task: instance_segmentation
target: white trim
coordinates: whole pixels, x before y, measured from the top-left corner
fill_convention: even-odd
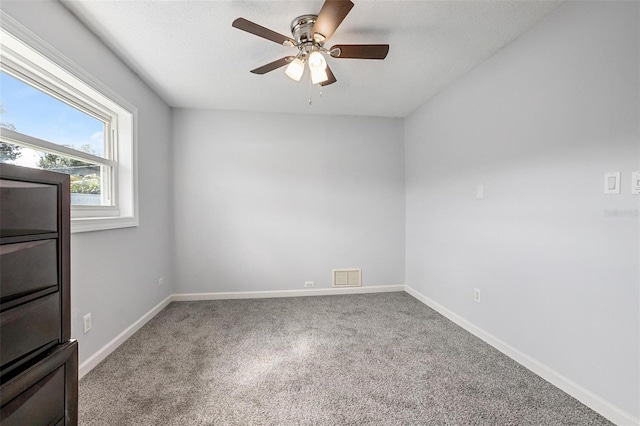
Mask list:
[[[76,233],[105,230],[122,228],[135,227],[139,226],[139,222],[138,217],[128,216],[119,216],[117,217],[97,217],[75,218],[71,220],[71,234]]]
[[[80,151],[47,141],[6,128],[0,128],[0,138],[12,143],[48,153],[57,154],[63,153],[67,157],[82,161],[104,166],[113,167],[117,165],[117,162],[112,160]]]
[[[444,316],[453,322],[487,343],[531,371],[578,400],[585,405],[618,425],[640,425],[639,419],[624,411],[542,363],[504,342],[460,316],[408,286],[405,286],[405,291],[426,305]]]
[[[388,292],[398,292],[406,290],[404,285],[391,285],[387,286],[372,286],[345,288],[325,288],[311,289],[270,291],[234,292],[196,293],[173,294],[173,301],[221,300],[232,299],[247,299],[270,298],[293,297],[334,295],[343,294],[358,294]]]
[[[356,294],[405,291],[423,303],[498,350],[531,371],[549,382],[616,424],[622,426],[640,426],[640,420],[622,410],[542,363],[504,342],[412,288],[404,285],[363,287],[268,291],[238,292],[192,293],[172,294],[165,299],[82,363],[79,368],[79,378],[83,377],[171,302],[179,301],[220,300],[315,296],[346,294]]]
[[[0,9],[0,20],[3,28],[23,42],[38,52],[42,54],[93,89],[96,90],[125,109],[137,113],[137,108],[102,82],[94,77],[82,68],[68,58],[58,50],[43,40],[4,11]]]
[[[78,378],[80,379],[95,367],[130,337],[163,309],[172,301],[172,296],[169,296],[163,300],[113,339],[83,362],[79,366]]]
[[[107,206],[90,209],[72,206],[71,233],[139,226],[137,147],[138,131],[138,111],[136,107],[36,35],[5,12],[0,10],[0,28],[7,34],[7,38],[18,51],[19,64],[23,60],[32,64],[33,68],[41,69],[43,80],[63,91],[65,100],[70,96],[77,98],[87,102],[79,102],[86,107],[96,103],[90,111],[98,110],[113,116],[111,123],[106,127],[111,130],[112,145],[109,149],[114,151],[109,154],[118,162],[113,168],[112,180],[114,200],[112,200],[119,213],[119,217],[108,217],[111,211]],[[53,64],[53,68],[41,67],[44,62]],[[10,51],[6,47],[3,57]]]

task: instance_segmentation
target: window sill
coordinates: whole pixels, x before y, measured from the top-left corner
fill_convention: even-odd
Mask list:
[[[77,233],[97,231],[133,227],[137,227],[139,224],[138,218],[131,216],[126,216],[122,217],[101,217],[79,218],[71,218],[71,233]]]

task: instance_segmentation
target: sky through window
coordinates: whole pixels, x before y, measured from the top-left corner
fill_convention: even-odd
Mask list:
[[[103,157],[105,156],[104,131],[105,126],[103,122],[33,87],[2,71],[0,75],[0,104],[2,108],[2,116],[0,122],[13,125],[18,132],[57,144],[67,146]],[[37,155],[30,150],[24,150],[23,155],[14,162],[20,165],[33,166],[33,162],[38,160]]]

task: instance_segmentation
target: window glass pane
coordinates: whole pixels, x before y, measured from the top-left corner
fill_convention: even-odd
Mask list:
[[[105,123],[83,112],[2,71],[0,71],[0,126],[53,143],[66,146],[105,158]]]
[[[103,196],[107,192],[103,189],[109,178],[109,167],[102,166],[54,154],[34,150],[30,148],[0,141],[0,162],[53,171],[70,175],[71,199],[71,205],[87,205],[98,206],[111,205]]]

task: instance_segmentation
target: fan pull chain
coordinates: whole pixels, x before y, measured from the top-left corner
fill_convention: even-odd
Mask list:
[[[312,104],[312,81],[310,73],[309,74],[309,98],[308,102],[311,107]]]

